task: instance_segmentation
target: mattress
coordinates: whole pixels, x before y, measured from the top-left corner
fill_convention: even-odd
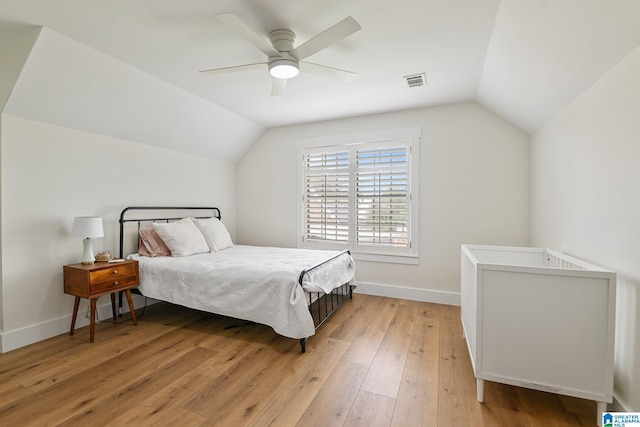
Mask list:
[[[140,291],[144,296],[177,304],[196,309],[268,325],[281,335],[292,338],[305,338],[315,334],[315,327],[307,306],[309,299],[305,294],[309,292],[329,293],[334,289],[346,283],[354,283],[355,263],[349,254],[332,251],[235,245],[222,251],[194,255],[186,257],[145,257],[135,254],[128,257],[138,261],[140,269]],[[332,259],[303,277],[302,288],[298,282],[302,271],[328,260]]]

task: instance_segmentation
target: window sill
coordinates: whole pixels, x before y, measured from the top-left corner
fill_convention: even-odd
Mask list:
[[[351,252],[352,258],[357,261],[362,261],[381,262],[398,264],[417,265],[419,264],[419,257],[416,255],[384,255],[378,254],[356,253]]]
[[[419,255],[393,254],[386,254],[366,252],[357,252],[352,249],[350,249],[350,253],[353,259],[358,261],[379,262],[398,264],[415,265],[419,264]],[[341,251],[344,250],[349,249],[346,245],[335,245],[324,243],[317,243],[313,245],[300,245],[299,248],[308,249]]]

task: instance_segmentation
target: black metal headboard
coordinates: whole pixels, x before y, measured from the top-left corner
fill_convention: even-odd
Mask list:
[[[137,223],[137,232],[139,232],[142,223],[159,222],[169,222],[179,220],[187,216],[192,216],[198,218],[207,218],[214,217],[221,220],[221,213],[218,207],[179,207],[149,206],[132,206],[122,210],[119,221],[120,226],[119,233],[119,258],[125,257],[124,251],[125,223]],[[194,213],[194,215],[186,215],[186,213]]]

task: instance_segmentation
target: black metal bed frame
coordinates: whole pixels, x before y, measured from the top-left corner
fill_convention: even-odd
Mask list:
[[[137,223],[137,231],[139,232],[142,223],[159,222],[169,222],[178,220],[184,217],[169,216],[136,218],[126,218],[127,213],[138,211],[154,211],[158,212],[167,211],[180,211],[184,212],[191,211],[210,212],[210,214],[203,216],[199,216],[196,218],[209,218],[214,217],[221,220],[221,213],[219,208],[213,207],[186,207],[144,206],[132,206],[122,210],[119,221],[119,257],[123,258],[125,255],[124,251],[125,223]],[[330,294],[325,294],[321,292],[305,293],[308,298],[308,305],[314,324],[316,330],[345,302],[353,297],[353,285],[346,283],[334,289]],[[305,269],[301,272],[297,283],[302,287],[303,280],[306,274],[349,251],[345,250],[326,260],[320,263]],[[300,339],[301,352],[306,353],[306,344],[309,337]],[[122,295],[119,296],[119,307],[122,308]],[[139,243],[137,241],[136,248]]]

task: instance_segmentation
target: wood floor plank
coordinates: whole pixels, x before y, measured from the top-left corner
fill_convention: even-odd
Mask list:
[[[241,356],[235,358],[228,363],[217,366],[205,371],[198,369],[198,373],[204,373],[212,379],[196,396],[184,405],[185,409],[207,418],[213,417],[220,418],[231,408],[235,408],[241,406],[238,401],[247,393],[247,388],[253,387],[256,380],[263,372],[273,364],[273,354],[288,349],[292,349],[292,343],[281,340],[277,340],[281,347],[272,348],[265,344],[257,343],[248,346]],[[293,356],[297,358],[297,354],[290,352]]]
[[[565,411],[574,414],[576,418],[580,420],[580,424],[585,426],[593,424],[596,419],[601,415],[597,413],[597,407],[595,402],[568,396],[558,396]]]
[[[405,367],[393,415],[392,425],[400,427],[419,426],[432,426],[437,417],[438,410],[440,335],[440,306],[428,303],[422,303],[419,308],[420,314],[417,319],[407,356]]]
[[[297,424],[299,427],[314,426],[339,426],[343,425],[356,398],[369,368],[368,366],[353,363],[348,361],[342,360],[338,364],[333,372],[309,406]]]
[[[1,406],[11,405],[14,402],[16,402],[26,398],[32,394],[32,391],[25,387],[20,384],[15,383],[11,382],[2,382],[0,385],[0,402],[2,402]],[[2,410],[0,407],[0,415],[2,414]]]
[[[228,329],[227,328],[234,323],[234,319],[225,318],[217,316],[206,320],[206,326],[200,328],[201,332],[203,332],[203,339],[199,344],[199,346],[216,350],[226,347],[230,343],[232,344],[242,340],[242,339],[249,340],[251,339],[243,336],[249,333],[246,329],[233,327]]]
[[[396,314],[387,331],[371,365],[369,372],[362,386],[363,390],[393,398],[397,397],[413,332],[418,311],[418,302],[398,304]]]
[[[460,308],[357,294],[307,342],[307,353],[301,355],[297,340],[281,337],[263,325],[251,325],[225,330],[225,326],[236,324],[236,320],[162,303],[148,307],[135,328],[125,316],[116,324],[106,321],[97,326],[95,344],[88,344],[88,328],[81,328],[72,336],[65,334],[0,356],[0,426],[106,425],[253,426],[275,425],[324,426],[380,425],[477,426],[484,427],[595,426],[595,404],[589,401],[490,382],[485,383],[485,403],[476,401],[475,384],[465,341],[461,335]],[[397,393],[391,392],[395,380]]]
[[[153,392],[139,404],[125,411],[120,415],[113,419],[109,424],[116,426],[129,425],[165,425],[165,420],[171,420],[172,415],[176,412],[180,413],[188,422],[174,425],[198,425],[204,423],[205,418],[184,409],[181,407],[187,402],[202,388],[206,386],[212,379],[198,374],[194,374],[190,372],[164,387],[155,392]]]
[[[63,360],[56,356],[49,356],[25,365],[13,370],[5,372],[0,380],[2,382],[11,382],[20,384],[29,387],[31,382],[30,378],[42,375],[46,375],[53,370],[68,364],[65,360]]]
[[[318,345],[318,340],[314,340],[312,349],[302,356],[304,360],[285,385],[249,425],[257,427],[268,426],[292,426],[298,422],[325,382],[331,374],[349,346],[349,342],[329,338],[323,341],[322,346]],[[282,412],[283,407],[288,409]]]
[[[178,407],[168,411],[154,412],[139,418],[127,424],[123,424],[119,423],[115,424],[108,424],[106,425],[121,426],[126,425],[139,427],[144,426],[154,427],[161,426],[190,427],[196,427],[206,425],[207,420],[204,418]]]
[[[349,310],[338,310],[328,321],[336,325],[336,328],[330,337],[347,341],[353,341],[357,335],[362,331],[363,324],[357,320],[363,318],[372,319],[377,311],[385,302],[385,298],[381,297],[375,297],[359,298],[356,293],[353,299],[347,302],[349,306]]]
[[[440,359],[438,413],[438,426],[454,427],[471,425],[478,426],[484,425],[482,418],[481,405],[476,398],[476,384],[465,341],[462,334],[462,328],[460,318],[460,308],[451,306],[441,306]]]
[[[358,322],[352,322],[354,326],[358,331],[357,335],[350,339],[347,337],[343,338],[352,342],[344,357],[346,360],[360,364],[369,365],[372,363],[375,356],[385,335],[395,316],[400,301],[394,299],[377,297],[373,300],[371,309],[367,310],[365,317],[360,317]],[[365,319],[364,323],[361,318]]]
[[[361,391],[358,396],[345,422],[345,426],[352,427],[385,427],[391,425],[392,416],[395,403],[395,399],[366,391]]]
[[[216,379],[221,373],[233,368],[233,366],[249,354],[253,353],[261,344],[277,347],[281,351],[297,345],[298,341],[279,336],[274,333],[272,329],[263,325],[249,325],[231,329],[220,333],[218,339],[213,347],[219,352],[220,357],[206,361],[197,369],[202,374]],[[209,341],[203,345],[212,346],[213,342]]]
[[[527,414],[530,425],[534,427],[542,426],[557,427],[562,427],[577,426],[581,425],[580,419],[574,414],[568,412],[564,409],[563,405],[558,396],[549,393],[527,389],[519,387],[514,387],[517,393],[521,404],[520,408],[522,412]],[[589,425],[594,425],[596,420],[595,410],[593,416]]]
[[[425,303],[420,304],[419,309],[419,316],[425,317],[436,320],[439,323],[441,316],[441,310],[443,305],[435,303],[423,302]]]
[[[150,394],[171,384],[189,373],[203,360],[215,356],[215,351],[198,347],[193,347],[188,351],[182,353],[168,363],[156,367],[152,370],[144,371],[132,382],[123,381],[121,385],[112,389],[111,393],[102,395],[102,399],[92,406],[65,421],[64,425],[73,426],[89,424],[93,420],[98,419],[103,420],[103,425],[107,425],[107,420],[114,420],[122,413],[141,405]],[[122,424],[114,423],[113,426]]]
[[[27,365],[31,364],[38,363],[45,357],[56,354],[60,359],[59,353],[67,349],[74,350],[77,344],[68,334],[64,334],[40,342],[35,345],[28,346],[5,353],[0,353],[0,382],[6,381],[8,377],[15,375],[15,371],[22,369]]]
[[[212,364],[206,371],[220,373],[193,401],[184,407],[216,420],[216,424],[234,426],[247,425],[263,410],[282,388],[307,361],[306,355],[302,355],[297,341],[278,336],[264,326],[256,325],[246,328],[254,334],[242,347],[228,346],[232,353],[219,349],[224,363]],[[248,363],[251,367],[242,378],[232,374],[235,365],[246,365],[241,359],[262,343],[260,358],[268,363]],[[326,324],[308,344],[309,354],[331,333],[335,326]],[[226,383],[231,383],[227,388]]]
[[[488,426],[492,426],[507,425],[515,427],[531,427],[527,414],[521,411],[522,406],[516,388],[512,386],[486,381],[484,386],[485,390],[484,399],[484,403],[480,404],[483,425]]]
[[[81,337],[73,336],[78,342],[74,352],[64,351],[58,354],[60,362],[55,368],[46,370],[33,370],[22,376],[19,381],[25,386],[35,391],[40,390],[60,382],[82,371],[105,362],[125,351],[133,345],[152,340],[166,333],[166,329],[159,325],[154,329],[153,325],[142,330],[132,326],[130,327],[120,328],[118,333],[111,332],[108,336],[101,336],[102,340],[91,343]],[[100,329],[96,334],[100,334]]]
[[[194,337],[191,331],[175,330],[163,335],[162,339],[145,343],[104,363],[93,367],[89,370],[73,376],[68,379],[7,407],[0,408],[3,420],[7,420],[8,425],[17,425],[21,423],[39,420],[63,420],[90,409],[105,398],[104,387],[111,387],[120,389],[136,381],[140,378],[170,362],[182,354],[190,350],[189,342]]]
[[[139,328],[131,323],[130,316],[126,314],[115,324],[109,321],[105,321],[96,326],[96,339],[94,343],[89,343],[89,326],[77,330],[72,338],[76,340],[76,346],[65,351],[61,351],[57,355],[64,360],[85,366],[99,363],[121,353],[132,346],[153,340],[171,330],[183,328],[190,324],[206,321],[207,313],[194,312],[188,316],[183,315],[189,311],[181,307],[163,312],[167,307],[175,307],[163,303],[159,303],[147,308],[148,313],[159,311],[163,314],[157,318],[143,317],[139,319],[146,327]]]
[[[300,347],[296,344],[288,348],[286,352],[280,352],[278,357],[272,358],[272,362],[263,368],[235,394],[231,403],[218,412],[215,417],[221,425],[239,426],[249,425],[278,395],[283,388],[292,381],[298,371],[305,370],[308,363],[306,355],[300,354]]]

